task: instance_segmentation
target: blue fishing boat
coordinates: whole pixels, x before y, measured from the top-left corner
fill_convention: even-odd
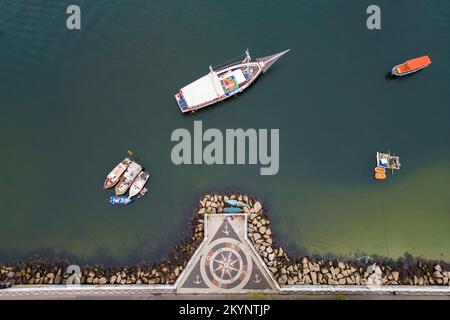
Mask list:
[[[223,210],[224,213],[241,213],[242,211],[242,209],[237,207],[225,207]]]
[[[117,205],[126,205],[133,201],[129,198],[125,196],[110,196],[109,201],[110,204]]]
[[[224,200],[224,202],[231,206],[236,207],[244,207],[245,205],[246,204],[242,202],[237,200],[231,199],[229,200]]]

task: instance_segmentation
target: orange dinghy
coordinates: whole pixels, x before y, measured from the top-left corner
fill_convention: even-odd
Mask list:
[[[385,168],[377,166],[377,167],[374,168],[375,173],[380,173],[385,174],[386,172]]]
[[[402,76],[417,72],[418,71],[427,67],[431,64],[431,60],[427,54],[426,56],[424,56],[409,60],[402,64],[396,66],[392,68],[391,74],[397,76]]]

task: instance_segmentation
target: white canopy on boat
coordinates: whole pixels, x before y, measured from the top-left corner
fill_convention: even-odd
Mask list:
[[[247,80],[241,69],[235,69],[235,70],[224,73],[219,76],[219,80],[221,80],[234,76],[238,84],[240,84],[246,81],[248,81]]]
[[[186,102],[189,107],[193,107],[209,102],[218,98],[226,94],[225,93],[219,80],[215,72],[211,72],[203,77],[182,88],[181,91]]]

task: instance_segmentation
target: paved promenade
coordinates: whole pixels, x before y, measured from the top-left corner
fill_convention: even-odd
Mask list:
[[[0,299],[242,299],[251,298],[254,292],[270,294],[274,299],[336,299],[336,295],[345,295],[355,299],[423,299],[428,298],[450,300],[450,286],[413,286],[391,285],[378,286],[374,285],[365,286],[357,285],[288,285],[280,287],[247,237],[247,214],[211,214],[205,216],[205,237],[174,285],[22,285],[0,290]]]

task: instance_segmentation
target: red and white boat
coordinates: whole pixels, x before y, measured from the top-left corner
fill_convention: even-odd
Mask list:
[[[104,188],[107,189],[111,188],[116,185],[119,181],[120,178],[126,170],[130,164],[131,163],[131,159],[130,158],[126,158],[121,162],[108,174],[106,179],[104,183]]]

